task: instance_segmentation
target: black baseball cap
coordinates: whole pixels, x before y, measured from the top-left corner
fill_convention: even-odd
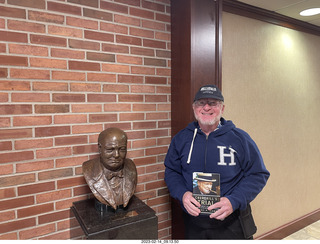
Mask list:
[[[224,101],[224,98],[221,92],[217,86],[213,85],[204,85],[206,86],[202,86],[196,94],[194,100],[195,101],[200,99],[209,98],[218,100],[223,101]]]

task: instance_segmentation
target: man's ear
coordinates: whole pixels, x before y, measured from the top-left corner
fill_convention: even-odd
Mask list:
[[[99,155],[101,152],[101,145],[102,144],[98,143],[98,147]]]

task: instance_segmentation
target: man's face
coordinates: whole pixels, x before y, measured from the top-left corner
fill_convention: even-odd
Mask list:
[[[202,181],[198,181],[198,186],[200,191],[205,194],[210,194],[212,187],[213,183],[211,182]]]
[[[114,137],[105,137],[103,141],[102,139],[101,146],[99,143],[100,159],[101,163],[105,166],[104,167],[112,171],[116,171],[121,169],[123,167],[125,158],[126,158],[127,148],[127,142],[125,138],[117,136],[112,136]]]
[[[213,125],[219,122],[224,110],[224,106],[221,101],[213,99],[199,99],[193,103],[194,116],[201,126],[202,125]]]

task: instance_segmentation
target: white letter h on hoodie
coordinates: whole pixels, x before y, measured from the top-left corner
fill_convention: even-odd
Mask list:
[[[225,162],[225,157],[230,157],[230,161],[229,166],[235,166],[236,164],[234,158],[234,154],[236,151],[230,146],[229,145],[230,154],[224,153],[224,150],[228,147],[222,146],[217,146],[218,150],[219,148],[220,158],[220,162],[218,162],[218,165],[225,166],[228,164],[226,163]]]

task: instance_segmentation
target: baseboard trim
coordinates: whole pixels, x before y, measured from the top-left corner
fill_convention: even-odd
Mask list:
[[[316,210],[297,219],[279,227],[271,231],[261,235],[254,239],[257,240],[280,240],[296,232],[313,223],[319,220],[320,220],[320,208]]]

